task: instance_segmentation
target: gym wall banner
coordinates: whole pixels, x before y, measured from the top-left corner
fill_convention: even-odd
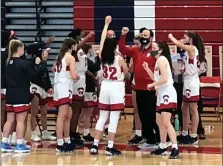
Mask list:
[[[223,67],[223,59],[222,61],[223,57],[223,47],[221,46],[219,46],[219,61],[220,75],[222,80],[223,78],[223,72],[222,69],[223,71],[222,65]]]
[[[212,68],[213,68],[212,65],[212,46],[205,46],[205,57],[207,61],[208,65],[207,63],[208,67],[207,77],[208,76],[212,77],[210,76],[212,76],[212,71],[213,73]]]

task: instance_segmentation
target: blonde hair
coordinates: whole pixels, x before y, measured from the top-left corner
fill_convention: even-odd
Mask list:
[[[16,53],[19,47],[24,47],[23,41],[22,43],[20,40],[13,40],[15,39],[11,40],[9,44],[8,57],[6,62],[7,62],[8,65],[10,58],[14,55],[12,54]]]

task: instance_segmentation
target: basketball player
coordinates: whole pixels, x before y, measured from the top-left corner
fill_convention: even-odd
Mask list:
[[[8,144],[10,131],[11,131],[13,123],[17,123],[16,127],[17,143],[16,148],[15,146],[15,152],[30,152],[30,148],[24,144],[24,138],[25,124],[24,124],[27,114],[30,109],[30,90],[29,92],[30,84],[30,78],[36,75],[36,74],[40,69],[40,62],[41,62],[40,58],[36,58],[34,67],[27,61],[20,58],[24,53],[24,45],[21,41],[17,40],[11,40],[9,44],[9,50],[6,69],[6,82],[7,82],[6,101],[7,121],[5,124],[3,130],[3,135],[1,147],[1,152],[10,152],[14,151],[14,149]]]
[[[127,142],[130,144],[139,144],[142,140],[142,127],[138,112],[136,101],[136,94],[134,88],[135,83],[134,79],[133,66],[133,60],[131,57],[129,68],[130,71],[128,72],[132,73],[131,75],[131,79],[130,81],[132,85],[131,84],[132,90],[132,100],[134,108],[134,124],[133,122],[134,128],[133,126],[135,134],[135,135],[132,139]],[[142,36],[138,35],[134,38],[134,46],[132,47],[137,47],[141,48],[141,44],[140,41],[141,37]]]
[[[199,64],[203,62],[205,59],[205,52],[203,42],[201,38],[197,33],[193,32],[188,32],[184,34],[184,38],[180,41],[176,40],[172,34],[168,35],[169,39],[177,46],[182,49],[186,51],[186,57],[184,61],[185,65],[184,77],[183,94],[182,110],[183,120],[183,129],[182,133],[183,134],[178,137],[179,142],[185,144],[198,144],[197,131],[199,120],[198,110],[197,107],[197,103],[199,100],[199,93],[200,83],[198,73]],[[191,133],[189,137],[188,133],[190,118],[190,112],[191,114],[191,124],[192,122]]]
[[[31,129],[32,133],[31,134],[31,140],[34,141],[41,141],[41,139],[37,134],[35,130],[37,125],[36,118],[38,114],[39,109],[40,107],[41,113],[41,124],[43,128],[42,135],[42,139],[47,140],[56,140],[56,137],[50,135],[48,131],[47,130],[47,107],[48,107],[47,103],[47,99],[48,93],[52,95],[53,91],[50,79],[46,60],[47,60],[50,49],[50,48],[45,49],[43,52],[41,46],[39,49],[39,43],[37,43],[36,46],[36,51],[34,51],[34,57],[29,59],[32,62],[34,58],[38,57],[40,58],[42,63],[40,72],[38,72],[37,76],[32,78],[31,82],[31,86],[30,89],[32,97],[31,108],[31,119],[30,117]]]
[[[56,106],[60,108],[59,109],[56,125],[57,142],[57,146],[56,151],[59,152],[64,152],[73,151],[75,147],[71,145],[71,142],[69,134],[70,134],[70,123],[72,116],[72,111],[70,108],[71,103],[72,105],[73,84],[73,80],[79,80],[80,77],[76,74],[76,71],[75,58],[71,55],[72,51],[76,51],[77,44],[75,40],[71,39],[65,39],[62,44],[62,47],[60,48],[60,52],[56,60],[54,78],[55,85],[54,86],[54,99]]]
[[[94,139],[91,135],[89,130],[90,126],[90,118],[94,110],[94,108],[98,106],[97,92],[96,85],[97,81],[96,78],[96,74],[100,69],[100,59],[92,49],[92,46],[89,44],[85,44],[82,48],[84,53],[88,56],[87,57],[88,70],[86,73],[86,91],[84,97],[84,107],[82,111],[83,113],[84,131],[83,135],[83,139],[88,142],[90,142],[94,140]]]
[[[166,42],[159,42],[157,43],[153,43],[152,47],[152,51],[150,52],[150,56],[154,56],[157,60],[155,66],[154,73],[154,75],[152,70],[148,67],[148,63],[144,62],[143,65],[144,68],[150,76],[154,81],[154,83],[148,84],[147,88],[150,90],[155,87],[157,95],[157,103],[156,122],[158,125],[160,133],[161,142],[156,150],[152,151],[151,154],[154,155],[163,155],[167,153],[167,145],[166,143],[167,133],[172,143],[172,150],[170,156],[171,159],[175,159],[179,158],[179,152],[177,144],[176,133],[171,123],[171,118],[173,111],[177,109],[177,96],[175,88],[173,87],[172,68],[172,64],[170,52],[169,48]]]
[[[117,42],[116,38],[106,38],[107,31],[108,27],[111,22],[111,16],[107,16],[105,19],[105,23],[101,38],[99,50],[99,56],[101,60],[103,72],[103,80],[101,86],[99,98],[99,102],[100,114],[99,119],[96,125],[96,133],[94,138],[94,142],[90,151],[92,155],[93,154],[98,154],[98,149],[99,141],[102,136],[105,124],[110,114],[110,120],[108,130],[108,145],[106,149],[106,155],[119,155],[122,153],[113,147],[115,135],[120,115],[121,110],[124,109],[125,86],[124,82],[124,78],[122,70],[126,73],[128,72],[128,68],[124,60],[121,56],[115,55],[116,45],[117,47]]]

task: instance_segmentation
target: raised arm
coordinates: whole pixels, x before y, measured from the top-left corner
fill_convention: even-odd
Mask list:
[[[130,47],[126,47],[126,35],[129,31],[129,28],[125,27],[122,28],[122,33],[120,37],[118,45],[119,47],[119,51],[124,55],[128,56],[132,56],[132,57],[136,55],[135,53],[135,49],[137,48],[132,47],[134,48]]]
[[[96,34],[92,31],[90,31],[88,35],[80,41],[77,45],[77,51],[82,48],[83,45],[94,35]]]
[[[176,39],[173,35],[174,34],[169,34],[168,37],[176,46],[182,49],[187,51],[190,58],[193,58],[194,56],[195,50],[192,46],[188,45],[186,45]]]
[[[105,20],[105,24],[102,32],[101,37],[99,49],[99,56],[101,59],[101,54],[104,44],[106,38],[109,25],[111,23],[112,19],[112,17],[110,16],[106,16]]]

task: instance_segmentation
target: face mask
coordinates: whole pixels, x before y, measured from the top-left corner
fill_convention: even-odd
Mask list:
[[[144,38],[143,36],[140,40],[141,45],[143,46],[148,45],[150,41],[149,38]]]
[[[71,55],[74,56],[78,55],[76,54],[78,53],[74,50],[73,49]]]
[[[160,50],[153,50],[155,51],[151,51],[150,54],[150,55],[154,57],[154,56],[158,55]]]

